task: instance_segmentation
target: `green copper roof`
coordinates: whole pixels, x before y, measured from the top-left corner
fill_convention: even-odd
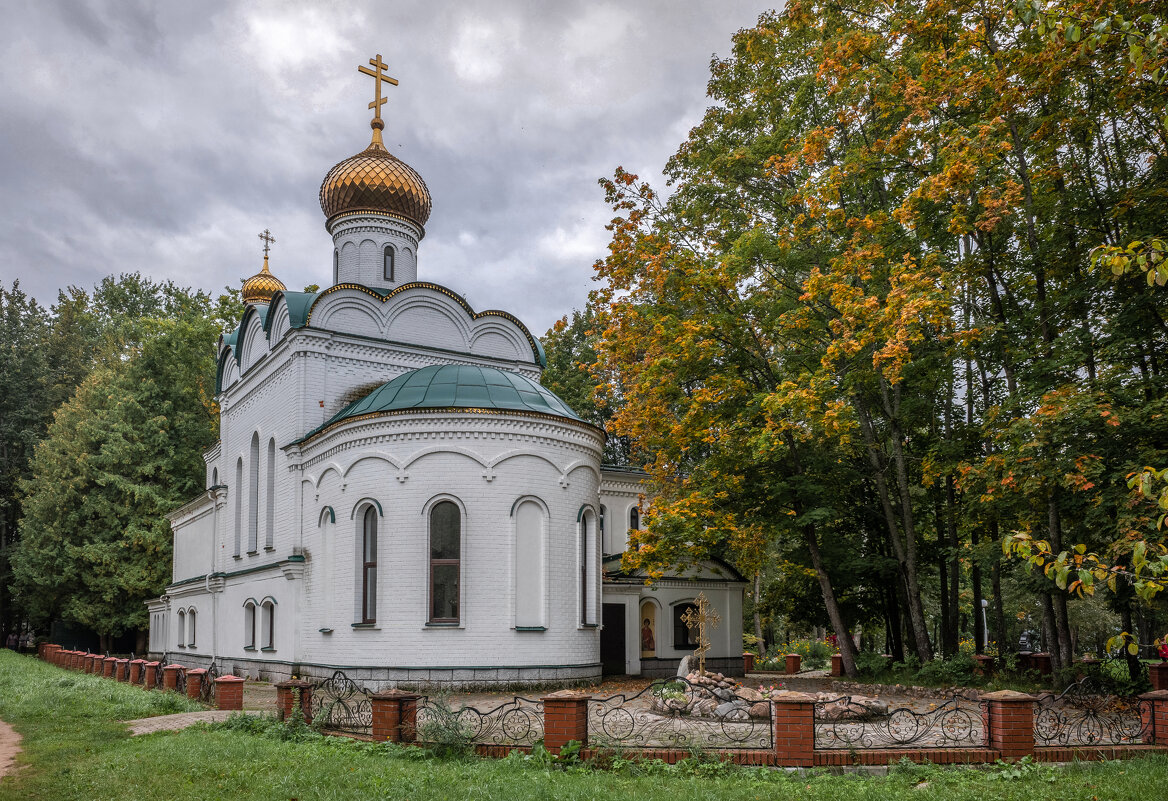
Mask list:
[[[369,414],[431,409],[462,409],[527,412],[551,415],[584,422],[568,405],[549,390],[520,374],[495,368],[469,365],[433,365],[403,374],[382,385],[363,398],[347,406],[323,425],[305,436],[305,440],[343,420]]]

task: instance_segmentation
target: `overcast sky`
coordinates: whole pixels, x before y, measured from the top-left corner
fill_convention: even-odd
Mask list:
[[[292,289],[331,280],[331,244],[316,195],[328,168],[367,146],[373,81],[355,69],[380,52],[400,86],[387,88],[385,145],[424,176],[433,197],[433,210],[419,254],[419,277],[462,291],[476,309],[499,308],[518,314],[538,336],[558,317],[584,305],[595,260],[605,253],[610,215],[597,181],[621,165],[661,185],[660,170],[705,109],[709,58],[728,54],[732,32],[752,25],[768,4],[749,0],[570,2],[380,0],[352,3],[5,0],[0,10],[0,282],[20,285],[46,305],[69,283],[90,287],[104,275],[132,270],[209,290],[235,285],[262,265],[260,230],[273,232],[272,271]]]

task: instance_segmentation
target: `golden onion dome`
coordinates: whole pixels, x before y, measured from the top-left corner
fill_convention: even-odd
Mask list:
[[[260,272],[248,278],[243,282],[242,293],[242,298],[245,303],[256,304],[268,304],[275,292],[286,290],[286,286],[269,271],[268,258],[265,253],[263,266]]]
[[[423,228],[431,212],[431,197],[424,181],[415,170],[388,152],[382,143],[381,130],[383,126],[381,119],[374,119],[372,141],[365,150],[337,164],[329,171],[321,185],[319,196],[321,207],[329,223],[338,216],[353,212],[373,212],[387,214],[408,220]]]

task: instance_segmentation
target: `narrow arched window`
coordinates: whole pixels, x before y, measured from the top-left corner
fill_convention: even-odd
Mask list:
[[[188,631],[187,642],[188,647],[192,648],[196,647],[196,627],[197,613],[195,609],[191,608],[188,612],[187,618],[188,616],[187,627]]]
[[[602,505],[599,507],[598,524],[599,528],[603,554],[609,554],[614,553],[612,538],[606,527],[606,522],[607,510],[606,506]]]
[[[333,261],[333,285],[339,283],[339,251],[334,248]]]
[[[430,623],[459,623],[459,593],[461,538],[461,528],[460,511],[457,505],[449,501],[443,501],[436,504],[430,513]]]
[[[363,519],[361,544],[362,560],[362,598],[361,605],[362,623],[374,623],[376,619],[377,554],[377,512],[374,506],[367,506]]]
[[[275,473],[276,451],[274,437],[268,443],[267,451],[265,496],[266,500],[266,515],[265,548],[270,549],[274,548],[275,484]]]
[[[214,487],[219,485],[219,476],[218,471],[216,466],[212,473],[211,486]]]
[[[270,600],[265,600],[262,605],[261,610],[261,641],[263,650],[274,650],[274,602]]]
[[[640,511],[638,506],[635,506],[630,509],[629,516],[629,530],[640,530]]]
[[[256,606],[254,602],[248,601],[244,606],[244,647],[248,650],[254,650],[256,646]]]
[[[387,245],[384,249],[383,254],[383,274],[384,280],[391,282],[395,280],[394,276],[395,272],[394,268],[395,254],[392,246]]]
[[[515,560],[514,567],[515,627],[520,628],[537,628],[544,625],[544,561],[545,517],[543,507],[535,501],[529,500],[519,504],[515,512]]]
[[[596,625],[596,576],[593,566],[597,548],[596,518],[592,510],[586,510],[580,519],[580,587],[581,625]]]
[[[258,432],[253,434],[250,450],[249,476],[248,515],[248,553],[254,553],[258,551],[259,499],[259,459],[260,453]]]
[[[185,647],[185,628],[186,614],[185,610],[179,610],[177,616],[177,645],[181,648]]]
[[[237,459],[235,484],[230,490],[235,496],[235,512],[234,557],[240,557],[243,525],[242,511],[243,505],[243,459]]]

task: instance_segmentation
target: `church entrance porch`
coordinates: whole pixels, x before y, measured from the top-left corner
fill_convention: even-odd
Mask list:
[[[603,625],[600,638],[601,659],[603,676],[627,674],[626,659],[626,629],[625,625],[626,605],[621,603],[603,603],[602,608],[602,617]]]

